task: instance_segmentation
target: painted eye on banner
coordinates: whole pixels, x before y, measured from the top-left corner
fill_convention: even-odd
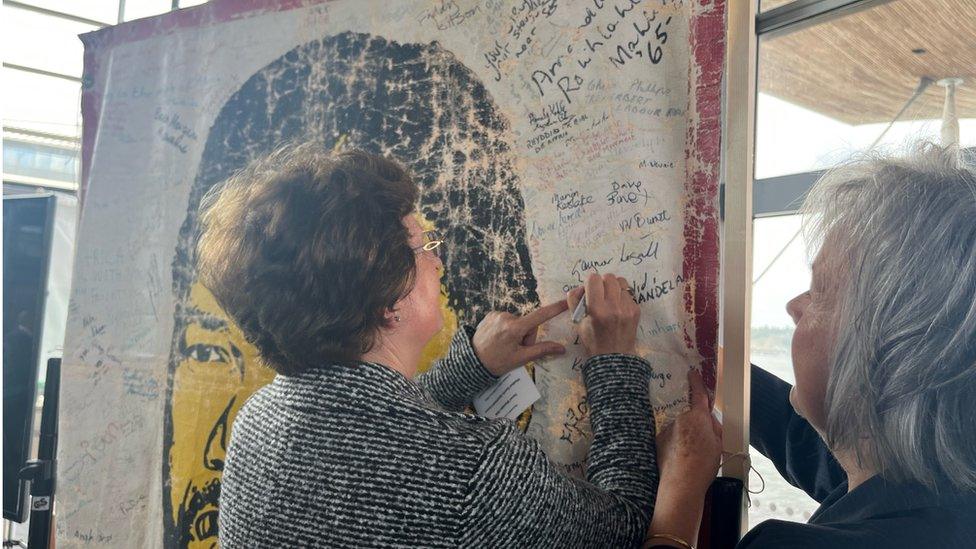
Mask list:
[[[197,539],[202,540],[206,540],[210,538],[215,538],[218,534],[218,511],[214,510],[209,511],[199,514],[194,521],[194,531]]]
[[[221,346],[200,343],[183,348],[183,355],[192,360],[204,363],[226,363],[230,361],[230,355],[226,349]]]

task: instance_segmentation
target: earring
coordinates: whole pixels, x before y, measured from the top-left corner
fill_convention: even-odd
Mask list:
[[[399,314],[395,314],[394,317],[395,322],[400,322],[401,320]]]

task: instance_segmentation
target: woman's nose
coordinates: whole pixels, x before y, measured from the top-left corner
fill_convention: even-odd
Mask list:
[[[802,296],[797,296],[792,299],[786,304],[786,309],[794,324],[798,324],[802,316],[802,309],[799,302]]]

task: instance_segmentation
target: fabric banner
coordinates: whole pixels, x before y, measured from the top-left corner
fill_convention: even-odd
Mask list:
[[[725,0],[437,0],[379,1],[215,0],[205,5],[85,34],[83,169],[83,201],[63,365],[56,536],[60,547],[214,547],[217,539],[217,505],[224,454],[234,416],[251,393],[274,376],[197,278],[194,263],[201,196],[254,158],[292,141],[313,141],[330,150],[359,148],[393,157],[411,170],[421,190],[417,212],[447,240],[442,296],[445,328],[428,347],[427,361],[444,352],[454,330],[496,308],[520,313],[561,298],[590,272],[614,272],[628,279],[642,308],[638,350],[653,366],[652,401],[662,421],[684,406],[687,369],[698,366],[713,386],[718,316],[718,205]],[[546,326],[544,336],[567,343],[568,355],[528,366],[542,399],[518,418],[520,426],[572,475],[583,472],[590,426],[580,370],[582,352],[566,315]]]

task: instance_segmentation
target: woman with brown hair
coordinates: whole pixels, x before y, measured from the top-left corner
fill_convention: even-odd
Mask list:
[[[425,547],[452,546],[639,546],[650,520],[657,486],[654,425],[648,393],[650,367],[634,353],[639,310],[622,278],[593,275],[585,283],[589,314],[579,327],[579,339],[591,356],[583,366],[594,436],[585,480],[569,477],[553,467],[537,444],[525,438],[511,420],[491,420],[461,411],[499,376],[531,361],[565,351],[557,342],[536,341],[537,328],[579,300],[583,290],[522,316],[490,312],[476,329],[459,329],[447,357],[415,378],[424,344],[442,327],[438,299],[442,265],[437,254],[441,241],[421,228],[414,211],[418,190],[408,174],[393,161],[358,151],[330,154],[312,144],[287,148],[255,162],[226,182],[205,203],[198,262],[202,280],[278,376],[245,404],[234,422],[220,497],[220,541],[223,548],[248,547],[370,546]],[[699,476],[713,475],[719,448],[709,448],[715,458]]]

